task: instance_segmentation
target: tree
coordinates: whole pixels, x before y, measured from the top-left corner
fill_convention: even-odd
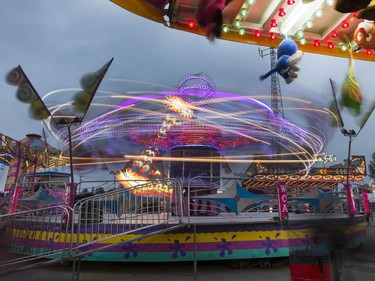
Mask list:
[[[373,158],[369,161],[371,162],[368,164],[368,174],[371,178],[375,178],[375,152],[373,152],[371,156]]]

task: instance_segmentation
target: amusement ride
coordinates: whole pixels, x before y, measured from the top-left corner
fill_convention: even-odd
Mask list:
[[[113,58],[97,71],[84,75],[81,80],[81,87],[70,102],[51,106],[49,101],[58,91],[40,97],[20,65],[9,72],[7,82],[17,88],[16,95],[19,100],[29,104],[32,117],[41,120],[44,126],[64,147],[63,151],[53,150],[36,135],[29,135],[27,141],[19,142],[1,135],[0,159],[8,174],[4,198],[1,202],[1,224],[9,237],[9,257],[0,261],[0,271],[9,272],[9,264],[20,268],[31,261],[41,264],[72,260],[77,274],[80,261],[151,262],[190,261],[219,260],[265,259],[287,257],[294,250],[331,249],[335,247],[332,236],[339,234],[346,238],[344,248],[357,248],[366,238],[366,215],[370,212],[365,181],[366,165],[365,156],[352,156],[350,150],[352,138],[358,134],[353,130],[344,129],[338,103],[354,110],[361,106],[361,93],[351,68],[342,89],[342,100],[334,92],[331,107],[299,98],[281,97],[279,76],[288,84],[297,79],[303,51],[364,60],[374,60],[373,48],[351,39],[372,15],[369,7],[349,7],[338,1],[233,0],[221,7],[218,31],[216,18],[206,26],[199,26],[200,19],[196,17],[201,8],[199,0],[157,1],[153,0],[133,1],[112,0],[118,5],[134,13],[172,28],[207,36],[211,40],[229,40],[264,46],[258,50],[261,57],[270,56],[271,71],[260,75],[260,80],[271,79],[271,106],[256,98],[217,90],[211,78],[205,73],[187,75],[172,89],[152,91],[138,91],[136,95],[109,92],[99,89]],[[343,134],[350,137],[347,163],[325,166],[330,158],[322,152],[333,127],[341,127]],[[109,168],[113,170],[114,180],[84,183],[75,181],[74,171],[91,172]],[[287,99],[298,113],[298,120],[291,119],[284,113],[283,102]],[[245,172],[237,173],[230,168],[238,164],[247,166]],[[52,168],[69,166],[70,173],[62,173]],[[372,112],[372,108],[361,122],[361,130]],[[324,158],[325,167],[317,167],[317,163]],[[363,184],[361,188],[353,188],[352,183]],[[96,186],[89,191],[87,184]]]

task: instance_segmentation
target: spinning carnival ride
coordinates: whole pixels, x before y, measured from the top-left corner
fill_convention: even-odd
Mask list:
[[[298,124],[275,113],[263,103],[249,97],[216,91],[211,79],[202,73],[184,78],[174,90],[139,94],[135,97],[115,94],[110,97],[122,100],[114,108],[73,127],[70,135],[75,168],[90,171],[109,165],[121,166],[116,173],[117,181],[122,187],[76,201],[71,212],[67,207],[59,206],[59,212],[48,208],[32,211],[31,219],[20,214],[8,225],[13,243],[10,251],[20,255],[58,259],[70,258],[74,260],[132,262],[186,261],[286,257],[294,249],[332,249],[332,232],[347,237],[346,248],[354,248],[364,241],[366,223],[362,214],[349,214],[349,208],[337,186],[346,180],[346,167],[312,168],[331,131],[329,123],[334,118],[331,112],[316,104],[298,99],[293,101],[298,104]],[[290,209],[287,220],[277,213],[279,200],[276,191],[285,182]],[[358,156],[350,170],[350,180],[361,182],[365,175],[365,161]],[[69,146],[69,132],[67,128],[55,126],[50,117],[45,124],[62,142]],[[237,177],[230,173],[230,165],[237,164],[249,166],[244,176]],[[54,114],[58,115],[72,108],[72,103],[60,105]],[[100,91],[91,103],[93,107],[102,105]],[[63,223],[69,215],[72,225]],[[42,212],[44,218],[52,217],[54,221],[39,218]],[[28,219],[29,223],[18,223]]]
[[[287,35],[299,44],[299,49],[306,52],[342,57],[348,57],[346,42],[353,39],[360,44],[364,44],[360,50],[354,54],[355,59],[374,61],[373,25],[374,18],[374,1],[327,0],[231,0],[223,11],[223,16],[220,39],[271,47],[277,47]],[[200,0],[111,0],[112,2],[133,13],[171,28],[201,35],[207,35],[204,27],[199,26],[196,16]],[[366,40],[354,38],[354,34],[364,21],[369,21],[369,27],[361,33]],[[221,0],[208,2],[225,2]]]
[[[332,112],[326,109],[314,107],[307,101],[295,98],[296,108],[300,108],[299,125],[275,113],[265,104],[250,97],[216,91],[212,82],[206,75],[200,74],[183,79],[174,91],[155,92],[134,97],[116,94],[115,99],[125,99],[115,109],[100,115],[74,129],[71,135],[76,168],[84,169],[90,164],[91,169],[106,165],[112,165],[122,157],[129,162],[121,173],[117,174],[118,179],[136,177],[144,178],[165,176],[162,166],[155,164],[162,160],[171,161],[170,165],[181,160],[174,151],[186,148],[191,152],[194,148],[209,149],[217,154],[210,157],[197,155],[191,159],[185,156],[184,161],[196,162],[237,163],[250,163],[256,158],[257,163],[274,162],[294,163],[296,170],[290,172],[307,175],[324,145],[331,130],[328,122],[333,119]],[[68,137],[66,128],[54,128],[54,135],[67,145]],[[277,153],[275,146],[282,155],[283,162]],[[169,171],[166,175],[172,176]]]
[[[298,121],[286,118],[257,99],[236,94],[217,91],[208,75],[200,74],[185,77],[174,90],[138,92],[134,95],[96,91],[110,63],[95,74],[96,82],[83,85],[84,91],[78,93],[75,100],[46,108],[48,114],[42,114],[44,125],[70,152],[72,165],[76,170],[92,172],[98,169],[115,170],[115,183],[122,185],[114,190],[82,199],[62,211],[64,220],[71,215],[69,223],[50,228],[55,231],[51,234],[39,220],[28,229],[28,224],[13,224],[9,226],[17,244],[13,252],[26,242],[28,247],[22,254],[40,252],[53,254],[50,258],[64,257],[61,249],[69,251],[70,257],[91,261],[184,261],[286,257],[294,249],[332,249],[332,234],[347,238],[344,248],[355,248],[364,241],[366,224],[361,206],[354,213],[352,193],[346,199],[338,185],[347,182],[363,182],[366,173],[364,157],[355,156],[348,166],[340,165],[324,168],[313,167],[330,135],[332,123],[337,123],[338,116],[320,104],[300,99],[289,99],[298,114]],[[258,36],[255,30],[274,34],[278,31],[270,27],[273,21],[280,22],[274,11],[283,11],[292,18],[295,1],[242,1],[248,14],[243,11],[239,20],[240,28],[230,25],[220,38],[274,47],[280,44],[282,36],[270,37]],[[164,15],[168,15],[170,27],[203,34],[204,30],[194,25],[188,28],[189,19],[193,18],[199,1],[127,1],[115,0],[118,4],[145,17],[161,22]],[[343,15],[332,10],[331,1],[315,0],[304,10],[312,12],[320,8],[336,15],[336,29],[341,21],[356,22],[352,14]],[[301,50],[346,55],[345,51],[330,48],[313,50],[313,36],[305,26],[299,42]],[[283,218],[277,191],[282,192],[291,203],[290,214]],[[333,29],[324,31],[320,46],[334,41]],[[245,166],[244,172],[239,176],[232,172],[233,165]],[[355,57],[370,60],[372,56],[361,50]],[[257,24],[247,22],[258,18]],[[284,28],[288,21],[286,16],[283,21]],[[86,112],[90,103],[92,111]],[[47,103],[49,96],[42,99]]]

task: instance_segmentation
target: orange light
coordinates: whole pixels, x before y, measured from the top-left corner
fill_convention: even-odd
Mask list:
[[[315,47],[319,47],[320,45],[320,44],[319,40],[314,40],[314,43],[313,43]]]
[[[270,36],[271,40],[274,40],[278,37],[273,33],[271,33]]]
[[[275,19],[272,19],[271,22],[271,27],[277,27],[277,23]]]
[[[281,18],[282,17],[286,15],[286,13],[284,9],[282,8],[280,8],[278,14]]]
[[[255,36],[256,38],[260,38],[262,35],[260,31],[258,30],[255,31]]]
[[[195,20],[193,19],[189,19],[188,23],[188,27],[190,28],[194,28],[196,25]]]
[[[329,42],[328,41],[327,46],[329,49],[333,49],[334,47],[334,46],[333,42]]]
[[[343,29],[344,28],[348,28],[349,27],[349,23],[347,21],[343,21],[342,24]]]

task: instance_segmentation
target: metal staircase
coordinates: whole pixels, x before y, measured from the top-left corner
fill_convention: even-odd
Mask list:
[[[144,181],[139,185],[128,188],[123,188],[88,197],[80,200],[72,208],[65,206],[50,207],[0,216],[5,226],[0,233],[0,248],[6,255],[0,255],[0,276],[18,271],[65,261],[73,261],[73,279],[78,280],[79,276],[80,260],[84,256],[126,243],[148,237],[156,234],[168,232],[174,229],[182,227],[182,208],[181,185],[173,179],[168,179],[157,181]],[[120,237],[130,233],[136,234],[124,240]],[[143,234],[138,234],[141,229]]]

